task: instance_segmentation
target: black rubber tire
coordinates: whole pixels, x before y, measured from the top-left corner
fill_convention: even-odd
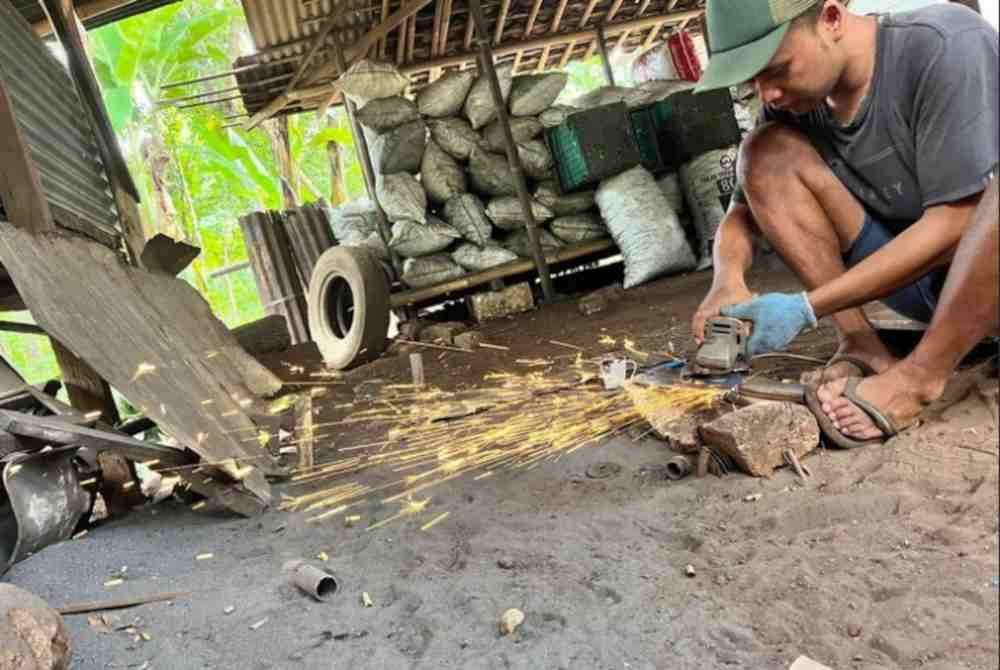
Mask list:
[[[318,260],[310,280],[308,296],[308,311],[310,331],[326,364],[334,369],[342,370],[371,361],[379,357],[386,348],[390,308],[390,285],[388,276],[377,259],[367,250],[355,247],[336,246],[327,250]]]

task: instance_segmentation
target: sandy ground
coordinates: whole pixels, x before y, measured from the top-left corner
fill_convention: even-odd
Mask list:
[[[998,435],[994,380],[983,381],[967,372],[927,416],[923,426],[881,447],[852,452],[818,450],[805,460],[813,476],[803,483],[787,470],[766,481],[735,475],[669,482],[662,475],[668,451],[658,440],[617,438],[528,471],[500,473],[485,480],[459,479],[436,488],[426,513],[369,531],[340,521],[308,525],[303,515],[274,511],[250,521],[190,508],[174,501],[148,507],[94,529],[83,538],[53,546],[15,567],[4,578],[57,604],[166,591],[186,592],[173,602],[148,605],[107,616],[107,629],[82,615],[67,618],[76,649],[74,668],[294,668],[785,669],[802,653],[835,668],[985,669],[998,667]],[[644,352],[687,348],[687,318],[706,288],[707,274],[660,281],[632,292],[602,313],[583,319],[568,302],[482,328],[489,342],[509,346],[511,352],[427,353],[428,381],[446,387],[474,383],[490,370],[510,369],[514,359],[565,355],[551,338],[601,353],[598,337],[629,338]],[[329,603],[311,602],[285,583],[280,567],[292,558],[313,559],[339,578],[340,590]],[[324,417],[337,416],[332,406],[373,384],[407,379],[406,358],[391,354],[351,375],[352,385],[329,393]],[[513,636],[500,637],[496,621],[511,606],[523,610],[527,620]],[[824,328],[799,342],[800,351],[826,355],[833,351],[829,329]],[[292,366],[315,363],[314,353],[304,351],[274,365],[287,379],[300,372]],[[587,467],[604,461],[620,465],[618,474],[605,479],[587,477]],[[396,511],[373,500],[360,511],[367,523]],[[338,446],[371,440],[372,432],[356,429],[336,435]],[[773,273],[757,279],[759,288],[789,288],[788,277]],[[392,475],[372,469],[357,479],[375,485]],[[450,516],[425,532],[419,526],[443,510]],[[111,589],[103,584],[125,568],[125,583]],[[326,444],[317,457],[330,460],[337,449]],[[799,370],[773,370],[773,376],[794,376]],[[369,593],[374,606],[363,607],[361,593]],[[275,493],[302,492],[286,484]]]

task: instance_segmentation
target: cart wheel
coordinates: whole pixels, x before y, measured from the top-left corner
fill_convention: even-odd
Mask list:
[[[376,258],[368,251],[354,247],[336,246],[324,252],[317,262],[310,281],[308,299],[308,310],[310,330],[326,364],[340,371],[375,359],[385,350],[389,323],[390,286],[388,277]]]

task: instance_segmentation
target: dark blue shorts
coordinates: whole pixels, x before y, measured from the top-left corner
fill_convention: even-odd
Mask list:
[[[936,306],[948,269],[948,267],[936,269],[915,283],[903,288],[887,297],[882,298],[882,302],[888,305],[896,311],[910,318],[929,323]],[[843,257],[846,266],[851,268],[890,242],[895,237],[884,224],[867,213],[864,225],[858,237]]]

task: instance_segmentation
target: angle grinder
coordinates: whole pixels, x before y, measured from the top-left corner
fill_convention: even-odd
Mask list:
[[[724,316],[716,316],[707,320],[705,327],[705,335],[703,343],[698,349],[693,360],[688,363],[688,373],[693,376],[707,376],[726,375],[733,372],[744,372],[750,369],[750,358],[747,347],[752,330],[752,322]]]

